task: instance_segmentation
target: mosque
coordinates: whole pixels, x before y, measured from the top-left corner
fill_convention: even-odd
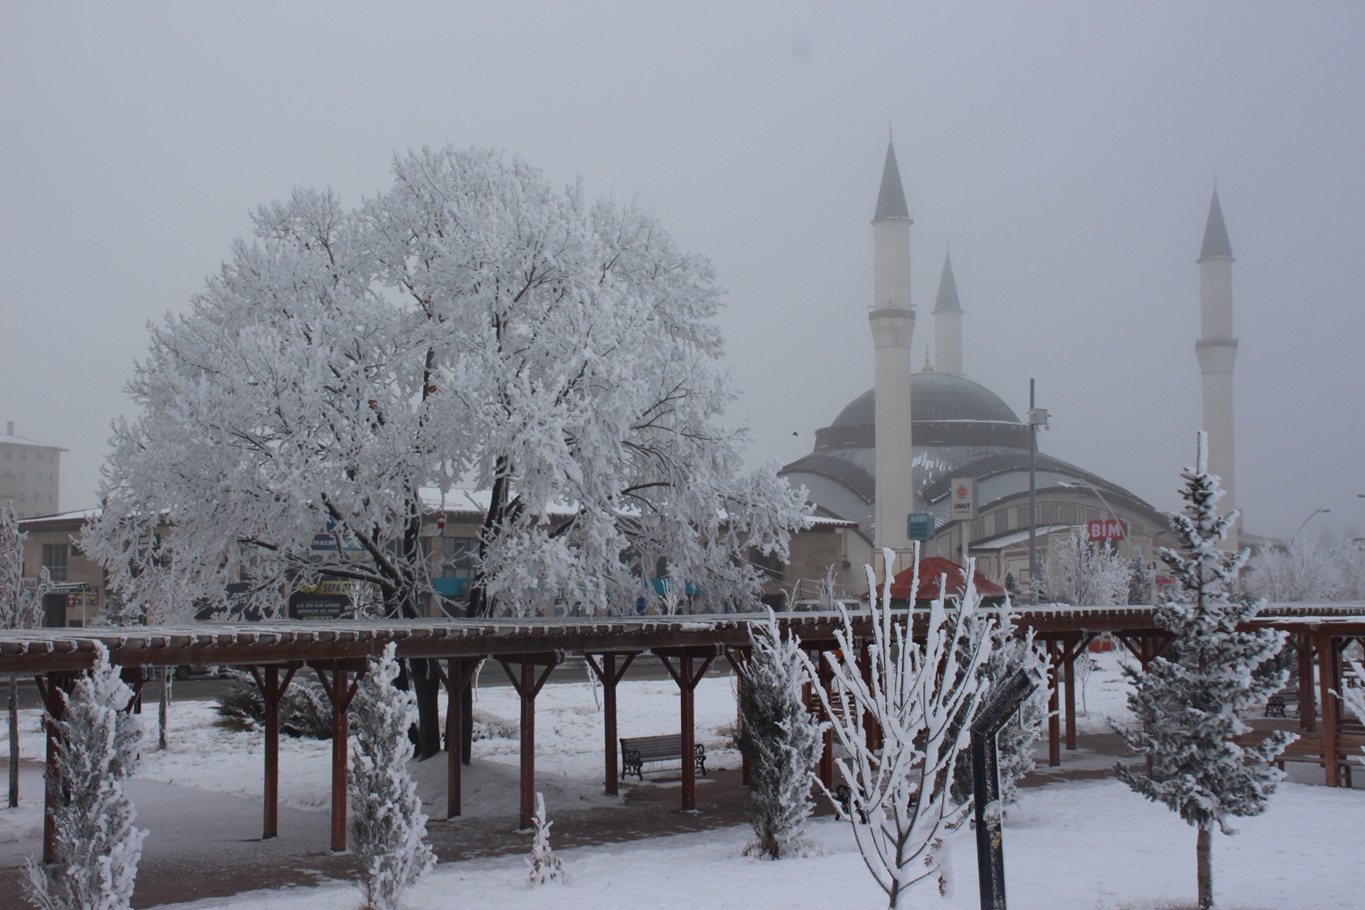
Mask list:
[[[942,556],[960,564],[973,557],[980,575],[1002,583],[1009,574],[1023,592],[1030,590],[1030,461],[1035,484],[1037,563],[1043,566],[1059,544],[1075,533],[1088,540],[1110,540],[1125,558],[1138,558],[1161,574],[1155,548],[1173,543],[1167,515],[1119,484],[1035,449],[1036,425],[1045,424],[1046,411],[1034,410],[1023,421],[997,394],[963,375],[962,309],[950,259],[946,255],[933,312],[934,359],[917,369],[912,357],[917,315],[910,299],[910,216],[893,146],[889,142],[873,219],[873,299],[869,317],[875,353],[875,386],[849,403],[828,426],[816,431],[814,450],[780,470],[791,483],[804,486],[822,521],[845,526],[840,558],[834,562],[835,582],[845,594],[858,595],[867,589],[861,566],[879,563],[882,547],[897,552],[896,571],[908,567],[913,538],[921,542],[922,556]],[[1204,380],[1204,425],[1210,435],[1210,469],[1222,477],[1225,510],[1233,507],[1232,370],[1238,342],[1232,337],[1231,250],[1215,187],[1200,255],[1202,336],[1195,345]],[[799,565],[803,549],[794,544],[788,579],[819,577],[824,568]]]

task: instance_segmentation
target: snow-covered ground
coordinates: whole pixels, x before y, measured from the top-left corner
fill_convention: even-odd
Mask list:
[[[527,889],[523,858],[508,857],[443,864],[406,897],[411,910],[446,908],[455,893],[462,905],[576,908],[642,903],[665,907],[819,908],[880,905],[884,899],[863,866],[846,826],[831,819],[812,824],[808,855],[773,863],[743,856],[748,827],[562,851],[571,882]],[[1055,783],[1023,790],[1004,827],[1008,894],[1011,905],[1081,910],[1160,907],[1169,902],[1192,902],[1194,891],[1194,833],[1163,807],[1146,802],[1112,780]],[[1238,836],[1214,839],[1215,892],[1222,907],[1273,910],[1361,907],[1359,876],[1365,791],[1284,784],[1263,817],[1240,820]],[[143,802],[142,820],[172,816],[187,787],[204,792],[203,799],[258,825],[261,787],[260,735],[218,728],[208,703],[181,701],[175,704],[169,751],[147,750],[133,794]],[[551,820],[559,810],[618,804],[600,795],[602,733],[599,695],[585,676],[583,682],[547,685],[537,702],[537,777]],[[477,764],[466,773],[465,814],[507,814],[515,809],[517,700],[510,687],[480,687],[475,711],[493,730],[507,733],[476,744]],[[325,843],[329,743],[282,741],[281,790],[287,825],[309,825]],[[734,718],[733,690],[727,677],[709,677],[697,689],[698,734],[714,767],[737,767],[739,755],[727,747]],[[619,693],[621,735],[656,733],[676,725],[677,693],[672,681],[623,683]],[[352,885],[337,881],[316,888],[250,893],[177,907],[298,910],[357,906]],[[40,794],[33,771],[20,810],[0,811],[0,866],[14,866],[41,841]],[[1081,732],[1106,732],[1108,718],[1126,714],[1117,654],[1108,653],[1086,684],[1086,712],[1078,719]],[[929,887],[910,897],[915,906],[978,907],[973,832],[954,834],[957,891],[946,901],[935,900]],[[419,765],[423,797],[431,806],[443,805],[443,761]],[[37,713],[25,712],[21,745],[26,756],[42,755]]]

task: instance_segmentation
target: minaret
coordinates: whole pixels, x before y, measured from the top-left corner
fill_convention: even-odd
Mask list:
[[[1221,478],[1221,487],[1225,494],[1219,503],[1220,513],[1226,514],[1236,507],[1233,405],[1233,372],[1238,343],[1233,334],[1232,264],[1234,260],[1215,184],[1198,264],[1200,269],[1201,335],[1195,346],[1202,375],[1203,395],[1203,425],[1209,437],[1208,469]],[[1233,526],[1223,547],[1236,551],[1241,520]]]
[[[912,346],[916,318],[910,302],[910,219],[893,146],[889,141],[875,213],[872,221],[874,282],[872,307],[869,317],[875,349],[875,546],[908,550],[907,516],[916,511],[913,469],[911,406]]]
[[[961,309],[949,252],[945,254],[945,258],[933,314],[935,333],[935,352],[938,372],[962,376]]]

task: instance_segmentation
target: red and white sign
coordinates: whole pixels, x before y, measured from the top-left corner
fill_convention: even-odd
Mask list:
[[[1121,540],[1125,538],[1126,532],[1124,525],[1119,519],[1107,519],[1093,520],[1088,523],[1088,536],[1090,541],[1104,541]]]
[[[951,483],[951,518],[955,520],[961,520],[972,521],[976,516],[976,497],[975,480],[971,478],[963,478],[961,479],[953,479]]]

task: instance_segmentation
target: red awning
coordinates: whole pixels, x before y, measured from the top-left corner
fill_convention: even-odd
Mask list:
[[[946,574],[944,589],[947,596],[960,598],[965,588],[966,569],[943,557],[927,557],[919,562],[919,587],[913,599],[917,601],[931,601],[938,597],[940,578]],[[902,571],[894,577],[891,587],[892,600],[910,600],[910,588],[913,578],[913,567]],[[974,582],[977,595],[982,598],[1003,598],[1007,594],[1003,587],[975,573]]]

